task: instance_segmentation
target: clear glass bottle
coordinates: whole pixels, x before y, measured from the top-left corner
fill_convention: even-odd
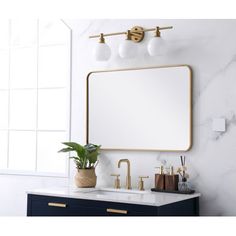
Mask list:
[[[191,187],[189,181],[188,183],[186,178],[182,178],[182,182],[181,180],[178,184],[178,191],[181,192],[187,192],[191,191]]]

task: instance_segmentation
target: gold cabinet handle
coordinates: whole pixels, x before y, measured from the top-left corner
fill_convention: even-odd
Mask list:
[[[50,202],[49,201],[48,206],[55,207],[66,208],[67,206],[67,205],[63,203],[58,203]]]
[[[129,212],[127,210],[123,210],[115,209],[107,208],[107,212],[110,213],[124,214],[127,214]]]

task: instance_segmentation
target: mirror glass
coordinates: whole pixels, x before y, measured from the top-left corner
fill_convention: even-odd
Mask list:
[[[92,72],[88,75],[87,82],[87,142],[101,144],[103,149],[126,150],[147,150],[170,151],[187,151],[191,146],[191,70],[189,66],[184,65],[180,66],[158,67],[108,71]]]

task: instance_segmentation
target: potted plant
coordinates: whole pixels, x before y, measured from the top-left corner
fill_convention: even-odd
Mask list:
[[[70,156],[74,161],[76,165],[77,171],[76,175],[75,176],[75,182],[76,186],[82,188],[95,187],[97,178],[95,172],[95,168],[98,162],[98,160],[97,160],[101,145],[89,144],[84,145],[84,146],[74,142],[63,142],[62,144],[66,145],[67,147],[60,150],[59,152],[74,152],[77,154],[74,156]]]

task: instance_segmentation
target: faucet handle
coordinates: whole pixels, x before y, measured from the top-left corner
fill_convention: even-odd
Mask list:
[[[116,189],[120,189],[120,178],[119,180],[120,174],[111,174],[111,176],[116,177],[114,184],[114,188]]]
[[[111,176],[118,177],[121,175],[119,174],[111,174]]]
[[[143,178],[149,178],[149,176],[139,176],[140,180],[143,180]]]
[[[145,178],[149,178],[149,176],[139,176],[140,179],[138,185],[138,189],[142,191],[146,190],[144,188],[144,183],[143,179]]]

